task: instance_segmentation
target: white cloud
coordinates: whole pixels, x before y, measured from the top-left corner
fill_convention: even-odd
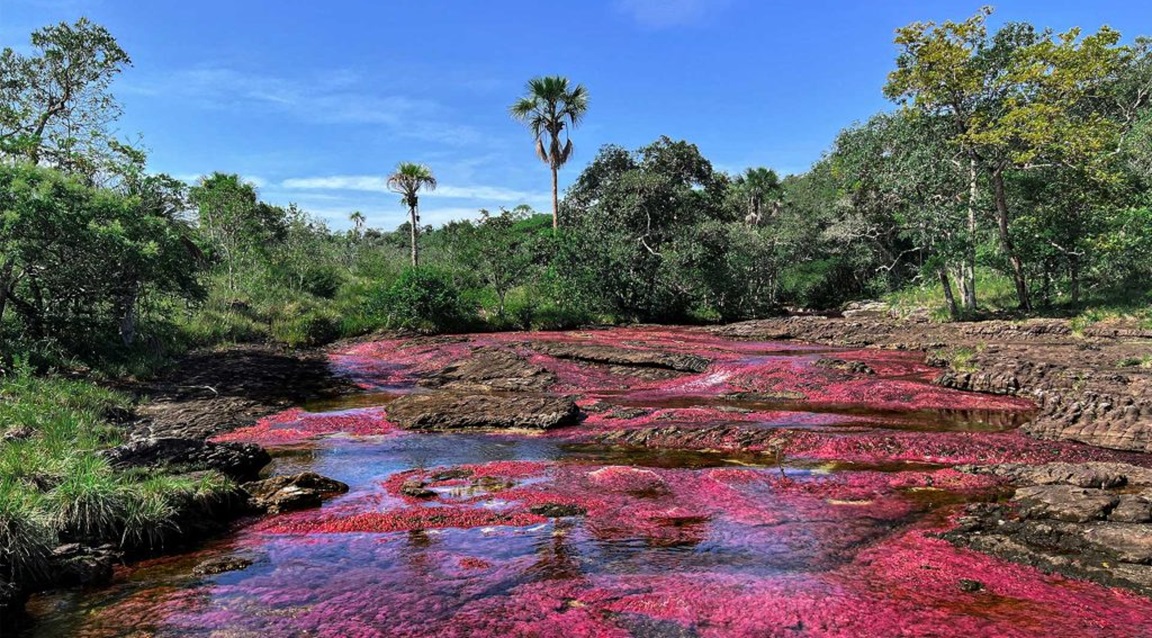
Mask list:
[[[653,28],[660,28],[696,24],[710,11],[722,8],[729,4],[729,0],[617,0],[617,8],[630,16],[643,26]]]
[[[278,112],[302,121],[321,124],[369,124],[386,126],[399,136],[457,146],[487,142],[487,138],[471,126],[449,123],[447,110],[436,101],[373,91],[374,83],[350,70],[333,70],[304,77],[286,77],[248,73],[221,67],[200,67],[170,73],[150,81],[125,83],[127,92],[157,97],[174,97],[202,108],[254,112]]]
[[[478,185],[461,186],[447,185],[440,185],[436,189],[423,192],[421,197],[428,198],[469,199],[503,202],[535,202],[546,201],[550,196],[546,193],[522,191],[498,186]],[[280,185],[283,189],[294,190],[344,190],[378,192],[387,192],[387,178],[382,175],[337,175],[329,176],[295,178],[285,179]]]

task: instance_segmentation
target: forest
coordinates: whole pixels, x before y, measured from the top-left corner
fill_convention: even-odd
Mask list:
[[[118,138],[115,82],[133,63],[111,32],[86,19],[46,26],[31,34],[30,48],[0,52],[0,433],[0,581],[30,578],[57,540],[95,535],[141,546],[175,514],[175,501],[229,488],[221,476],[192,483],[157,476],[113,473],[94,451],[118,440],[104,419],[128,403],[124,396],[93,384],[151,377],[188,351],[249,342],[308,349],[385,330],[430,333],[544,330],[624,323],[714,324],[800,312],[835,312],[851,301],[878,300],[898,313],[938,322],[978,318],[1076,317],[1085,322],[1120,314],[1152,322],[1152,41],[1110,30],[1056,32],[1026,23],[1009,23],[991,31],[987,9],[959,22],[911,23],[895,33],[896,57],[882,91],[892,106],[862,122],[848,123],[806,173],[782,176],[762,165],[731,174],[716,169],[692,142],[664,135],[637,149],[607,144],[583,167],[569,163],[580,123],[595,110],[595,89],[555,75],[529,80],[522,97],[509,95],[509,127],[520,121],[552,179],[553,211],[495,207],[438,227],[420,224],[420,196],[436,187],[435,167],[390,158],[377,167],[409,221],[396,228],[368,228],[363,213],[348,211],[349,230],[338,230],[303,208],[263,202],[258,188],[224,166],[190,184],[151,170],[141,145]],[[577,175],[569,188],[558,193],[560,170]],[[32,422],[43,437],[16,428]]]

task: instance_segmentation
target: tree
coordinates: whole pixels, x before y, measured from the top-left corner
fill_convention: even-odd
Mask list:
[[[571,87],[568,78],[560,76],[544,76],[531,79],[527,85],[527,93],[510,107],[511,115],[529,127],[535,138],[537,155],[551,169],[552,183],[553,229],[557,229],[559,224],[558,171],[571,157],[573,146],[567,131],[577,126],[586,114],[588,106],[588,96],[586,88],[579,84]],[[562,132],[565,139],[561,143]]]
[[[218,173],[202,178],[199,183],[190,190],[190,201],[198,210],[199,226],[221,253],[227,270],[229,291],[234,291],[236,287],[236,274],[241,261],[250,253],[260,253],[273,240],[282,238],[286,231],[284,210],[259,201],[254,185],[243,181],[238,175]]]
[[[417,241],[419,224],[418,206],[419,202],[418,195],[421,189],[434,190],[437,185],[437,180],[429,168],[421,164],[406,162],[401,162],[397,167],[395,172],[387,178],[387,184],[389,189],[402,195],[401,202],[408,206],[410,218],[409,222],[411,245],[411,265],[416,268],[419,262]]]
[[[536,262],[540,239],[527,223],[536,213],[526,205],[520,205],[510,211],[502,208],[497,216],[481,209],[481,217],[476,223],[464,222],[456,229],[457,257],[460,263],[473,270],[475,274],[496,293],[498,301],[498,315],[504,316],[507,295],[515,287],[523,284]]]
[[[354,233],[358,238],[362,233],[366,217],[359,211],[355,211],[349,215],[349,220],[353,222],[354,226]]]
[[[885,95],[921,113],[945,116],[953,123],[950,140],[970,163],[970,232],[974,233],[978,167],[986,173],[992,186],[996,229],[1001,249],[1010,263],[1020,308],[1031,308],[1024,266],[1011,233],[1012,216],[1004,176],[1008,170],[1029,170],[1057,163],[1088,170],[1107,148],[1118,143],[1116,122],[1102,115],[1098,103],[1105,97],[1102,88],[1113,78],[1126,52],[1116,45],[1120,35],[1107,27],[1082,39],[1078,28],[1054,37],[1050,30],[1038,34],[1030,24],[1009,23],[989,39],[985,23],[992,10],[986,7],[964,22],[914,23],[897,30],[896,43],[901,49],[896,68],[889,76]]]
[[[764,206],[767,201],[774,211],[779,206],[780,185],[778,176],[773,170],[761,167],[746,169],[745,173],[738,177],[734,185],[742,191],[747,203],[747,210],[744,221],[750,226],[759,226],[765,221]]]
[[[183,187],[167,176],[150,177],[134,185],[132,195],[85,185],[76,178],[52,169],[22,163],[0,166],[0,264],[0,327],[14,326],[19,339],[61,346],[71,354],[91,354],[116,337],[127,346],[137,337],[136,312],[147,295],[170,295],[184,299],[198,299],[203,292],[198,280],[202,254],[188,225],[177,217]],[[11,321],[6,313],[10,309],[15,317]]]
[[[73,24],[62,23],[37,30],[30,36],[34,53],[26,56],[6,47],[0,55],[0,153],[22,158],[34,164],[42,163],[83,175],[92,181],[98,173],[112,169],[124,160],[135,161],[140,152],[113,139],[109,126],[120,116],[120,107],[108,90],[112,81],[132,61],[104,27],[82,18]]]

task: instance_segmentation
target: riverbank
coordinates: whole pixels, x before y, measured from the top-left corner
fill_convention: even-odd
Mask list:
[[[191,547],[227,529],[230,520],[281,505],[285,495],[254,482],[271,457],[257,445],[209,443],[211,435],[254,423],[259,418],[306,400],[334,396],[351,389],[332,376],[323,352],[247,346],[188,354],[154,381],[98,384],[83,380],[18,374],[5,379],[0,389],[0,586],[0,627],[19,625],[24,601],[33,591],[70,586],[96,586],[110,581],[116,564]],[[315,501],[313,491],[294,496]]]

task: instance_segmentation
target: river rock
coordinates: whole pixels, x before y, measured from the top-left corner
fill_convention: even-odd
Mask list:
[[[1116,462],[1094,462],[1076,463],[1055,462],[1036,465],[1018,464],[1003,464],[986,466],[966,465],[957,467],[958,470],[981,474],[989,474],[1006,478],[1018,485],[1068,485],[1085,488],[1112,488],[1126,486],[1152,485],[1152,469]]]
[[[341,482],[310,472],[306,472],[289,476],[277,476],[262,480],[246,483],[241,487],[250,494],[250,504],[255,509],[262,510],[272,514],[321,506],[323,498],[336,494],[348,492],[348,486]]]
[[[55,564],[53,576],[56,585],[64,586],[83,585],[101,585],[111,582],[113,575],[113,566],[121,556],[113,545],[92,547],[78,543],[70,543],[59,546],[52,551]]]
[[[1118,504],[1109,515],[1108,519],[1115,522],[1136,523],[1144,523],[1152,521],[1152,502],[1147,495],[1140,494],[1122,494]]]
[[[214,575],[234,571],[239,571],[245,569],[253,564],[253,560],[244,557],[228,556],[206,559],[193,568],[192,573],[199,576]]]
[[[428,378],[420,380],[419,384],[426,387],[436,387],[473,392],[493,391],[542,392],[556,382],[555,374],[539,366],[531,364],[524,358],[510,351],[487,347],[475,349],[468,358],[450,364]]]
[[[1014,499],[1022,516],[1026,518],[1039,519],[1051,519],[1067,522],[1085,522],[1102,518],[1120,501],[1117,495],[1102,491],[1063,485],[1047,485],[1021,488],[1017,490]]]
[[[577,423],[580,415],[579,409],[570,398],[541,395],[511,395],[461,394],[442,392],[430,394],[410,394],[395,399],[386,408],[388,419],[403,429],[440,431],[453,430],[522,428],[527,429],[545,429]]]
[[[545,342],[536,342],[530,345],[536,351],[557,358],[575,360],[598,364],[647,368],[658,368],[687,373],[700,373],[707,370],[712,360],[693,354],[674,353],[656,350],[630,348],[602,345]]]
[[[1141,524],[1118,523],[1108,522],[1090,526],[1084,529],[1082,536],[1086,541],[1112,554],[1120,561],[1130,563],[1147,563],[1152,562],[1152,526]]]
[[[122,445],[106,450],[102,454],[112,466],[117,468],[140,467],[159,467],[183,471],[216,470],[240,481],[251,480],[257,477],[261,469],[272,460],[267,452],[257,445],[231,442],[216,443],[184,438],[150,438],[131,441]]]

